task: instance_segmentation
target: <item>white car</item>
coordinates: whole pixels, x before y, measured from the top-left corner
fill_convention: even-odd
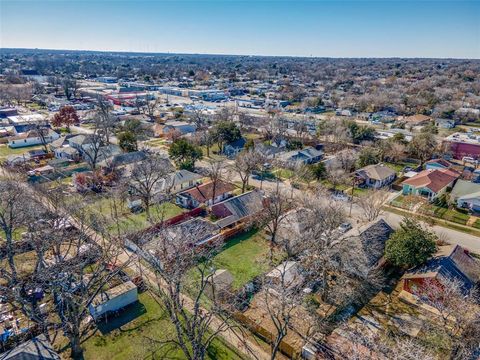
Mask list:
[[[346,222],[344,223],[343,223],[338,227],[338,231],[339,231],[343,234],[347,232],[351,229],[352,229],[352,225],[350,223]]]

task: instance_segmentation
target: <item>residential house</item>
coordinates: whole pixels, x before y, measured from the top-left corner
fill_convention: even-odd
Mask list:
[[[284,152],[285,152],[285,146],[280,146],[270,145],[262,143],[257,143],[259,144],[255,144],[254,150],[261,155],[267,159],[273,159],[280,154]]]
[[[214,182],[210,182],[196,186],[189,190],[178,193],[176,197],[176,203],[185,208],[195,208],[201,205],[211,206],[230,197],[235,189],[235,185],[221,181],[217,181],[214,187]]]
[[[456,124],[455,120],[451,119],[444,119],[440,118],[435,120],[435,125],[440,128],[449,129],[455,128]]]
[[[122,154],[121,148],[117,145],[113,144],[102,146],[96,150],[92,147],[88,147],[83,149],[82,156],[87,162],[91,162],[96,156],[97,164],[103,166],[105,166],[110,163],[115,156]]]
[[[211,211],[214,216],[219,219],[216,223],[221,229],[243,220],[250,219],[257,214],[263,209],[263,193],[258,190],[254,190],[228,199],[212,206]]]
[[[154,131],[157,136],[169,136],[175,133],[180,135],[184,135],[196,132],[196,126],[195,124],[182,121],[169,121],[164,126],[160,125],[156,127]]]
[[[356,178],[360,180],[365,186],[377,189],[391,184],[395,180],[396,176],[396,172],[394,170],[383,164],[376,164],[374,165],[369,165],[360,169],[358,169],[355,173]]]
[[[26,114],[24,115],[10,116],[7,118],[10,125],[14,126],[17,133],[27,132],[31,130],[40,125],[43,126],[47,125],[47,121],[43,115],[39,114]]]
[[[89,148],[93,147],[96,141],[99,141],[99,139],[95,139],[95,137],[91,135],[85,135],[81,134],[67,139],[68,143],[69,146],[78,150],[81,155],[84,151]]]
[[[201,217],[197,217],[166,228],[157,236],[155,236],[142,247],[149,255],[150,259],[156,259],[159,252],[162,252],[162,257],[165,258],[165,251],[171,252],[172,257],[181,246],[188,248],[204,244],[216,238],[219,233],[219,227]]]
[[[303,239],[306,235],[310,221],[311,210],[303,207],[298,207],[287,212],[278,227],[276,235],[277,242],[284,245],[288,249],[291,254],[296,254],[302,250]]]
[[[120,310],[131,304],[135,303],[138,299],[138,290],[136,285],[132,281],[127,281],[108,290],[100,292],[93,300],[89,307],[89,311],[91,315],[95,320]]]
[[[434,159],[427,161],[425,164],[425,169],[429,170],[438,169],[448,169],[452,167],[453,165],[452,163],[447,160],[443,159]]]
[[[18,115],[18,112],[16,108],[6,107],[1,107],[0,110],[0,119]]]
[[[384,255],[386,242],[394,231],[392,227],[383,219],[379,219],[351,231],[346,234],[348,237],[347,241],[353,246],[351,247],[358,246],[357,253],[362,254],[366,257],[368,267],[373,267],[379,264]]]
[[[55,350],[44,334],[35,337],[30,340],[20,344],[11,350],[5,352],[0,355],[0,360],[60,360],[61,358]]]
[[[451,202],[457,204],[455,205],[459,208],[467,209],[474,213],[480,213],[480,183],[475,183],[459,179],[456,183],[452,190],[450,197]]]
[[[111,168],[117,168],[138,163],[143,161],[147,158],[147,154],[143,151],[133,151],[135,152],[123,153],[117,154],[112,157],[108,163],[107,165]]]
[[[387,110],[385,111],[380,111],[370,114],[369,119],[371,121],[375,123],[389,123],[395,121],[398,116],[397,112]]]
[[[155,185],[152,193],[153,195],[153,202],[159,202],[164,200],[166,194],[175,194],[181,191],[184,191],[200,184],[200,180],[204,177],[200,175],[183,169],[169,174],[164,178],[159,180]],[[137,209],[142,206],[142,200],[138,197],[134,184],[131,183],[129,191],[130,196],[127,199],[127,206],[131,209]]]
[[[49,144],[49,148],[53,151],[56,158],[60,159],[77,160],[80,154],[78,150],[74,148],[69,145],[69,139],[75,137],[75,135],[67,135],[60,137],[56,140]]]
[[[243,137],[235,141],[224,145],[223,152],[224,155],[231,158],[235,157],[238,153],[242,151],[246,143],[245,137],[244,139]]]
[[[182,169],[177,171],[169,176],[166,183],[164,181],[164,186],[169,186],[169,192],[173,194],[177,193],[186,189],[189,189],[199,184],[199,181],[204,177],[196,173],[191,172],[187,170]]]
[[[315,148],[311,147],[306,147],[305,149],[291,151],[278,155],[278,160],[288,166],[305,165],[310,164],[314,164],[318,162],[322,159],[324,153],[319,147]]]
[[[459,175],[456,171],[448,169],[437,169],[431,170],[424,170],[412,177],[402,182],[403,190],[403,195],[417,195],[425,197],[431,202],[440,196],[446,193],[448,188],[452,188]]]
[[[421,295],[424,287],[433,283],[441,285],[447,281],[449,282],[454,281],[458,283],[463,291],[467,292],[480,282],[480,261],[475,258],[465,249],[458,245],[440,246],[435,255],[424,264],[414,268],[406,273],[402,278],[403,284],[403,290],[415,295]]]
[[[60,137],[60,135],[54,131],[48,128],[44,129],[32,130],[22,133],[17,136],[9,138],[8,143],[9,148],[18,148],[31,146],[38,145],[42,145],[45,143],[50,143],[54,141]]]

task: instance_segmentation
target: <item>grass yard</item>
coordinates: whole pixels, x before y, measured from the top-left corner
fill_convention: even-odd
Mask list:
[[[325,187],[329,189],[333,189],[334,187],[332,183],[325,179],[323,180],[321,180],[320,183],[325,186]],[[337,184],[335,189],[339,191],[343,191],[351,187],[351,186],[344,184]]]
[[[385,165],[396,171],[398,173],[402,172],[404,168],[408,166],[409,167],[416,168],[419,164],[416,163],[402,162],[393,163],[385,162]]]
[[[30,251],[14,255],[14,260],[17,272],[20,277],[25,277],[31,275],[34,270],[37,263],[37,257],[35,251]],[[5,269],[10,269],[8,264],[8,260],[9,259],[5,258],[0,260],[0,268]]]
[[[480,219],[477,219],[473,224],[472,226],[478,229],[480,229]]]
[[[167,145],[166,141],[163,139],[155,139],[151,140],[148,140],[143,143],[144,144],[150,147],[157,147],[161,148],[162,147],[166,147]]]
[[[427,215],[436,217],[445,220],[449,221],[463,225],[466,225],[467,221],[468,221],[470,216],[467,214],[462,213],[455,210],[436,206],[432,204],[427,204],[422,206],[420,210],[423,213]]]
[[[220,151],[220,149],[217,143],[214,143],[210,148],[209,150],[210,158],[215,159],[222,159],[223,157],[217,153],[221,152]],[[204,157],[207,158],[207,150],[206,146],[200,146],[201,149]]]
[[[278,168],[274,170],[271,172],[281,179],[288,179],[292,178],[295,174],[292,170],[282,168]]]
[[[85,351],[84,356],[85,360],[119,360],[142,359],[184,359],[183,354],[171,344],[163,345],[148,340],[149,338],[159,341],[164,341],[170,339],[175,335],[173,325],[165,312],[154,300],[148,292],[139,294],[139,302],[129,307],[121,315],[106,322],[98,324],[98,328],[82,345]],[[241,357],[219,340],[215,340],[209,349],[207,359],[226,359],[241,360]]]
[[[369,193],[369,189],[367,188],[357,188],[357,186],[354,190],[353,195],[358,197],[360,196],[364,196],[368,194]],[[346,193],[349,195],[351,194],[351,190]]]
[[[257,276],[268,271],[271,267],[269,263],[269,256],[270,250],[268,242],[260,231],[254,230],[250,231],[239,235],[229,240],[225,245],[223,250],[213,260],[214,264],[217,269],[227,269],[232,275],[234,279],[233,288],[237,290]]]
[[[246,133],[248,134],[244,134],[243,137],[248,140],[256,140],[261,138],[263,137],[259,134],[255,133]]]
[[[150,225],[147,219],[145,211],[141,213],[137,214],[129,213],[128,216],[122,218],[119,223],[121,232],[129,232],[138,231],[144,229]],[[169,219],[182,213],[183,211],[181,208],[172,203],[166,202],[167,203],[158,204],[151,207],[150,211],[153,221],[157,220],[159,221]]]
[[[125,233],[138,231],[144,229],[150,225],[146,217],[146,212],[143,212],[135,214],[130,212],[125,203],[119,203],[117,211],[118,212],[120,232]],[[113,207],[113,201],[108,198],[99,198],[87,206],[87,210],[93,213],[101,214],[109,225],[111,230],[117,230]],[[184,211],[175,204],[168,202],[151,206],[150,213],[154,223],[155,222],[168,219],[180,214]]]
[[[39,145],[13,149],[9,147],[7,146],[9,145],[0,145],[0,160],[6,160],[8,156],[13,155],[22,155],[27,153],[27,152],[31,150],[35,150],[43,148],[43,146]]]

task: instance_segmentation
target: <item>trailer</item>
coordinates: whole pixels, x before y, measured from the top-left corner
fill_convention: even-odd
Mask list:
[[[89,306],[89,310],[91,315],[95,321],[106,316],[107,315],[118,311],[129,305],[138,301],[138,290],[136,285],[131,280],[107,290],[102,292],[97,295]]]

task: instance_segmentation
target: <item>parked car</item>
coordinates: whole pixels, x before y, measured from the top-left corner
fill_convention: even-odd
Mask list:
[[[349,196],[341,192],[338,192],[331,195],[332,199],[339,201],[349,201]]]
[[[338,229],[342,234],[345,233],[351,229],[352,229],[352,225],[350,223],[346,222],[344,223],[342,223],[338,228]]]

